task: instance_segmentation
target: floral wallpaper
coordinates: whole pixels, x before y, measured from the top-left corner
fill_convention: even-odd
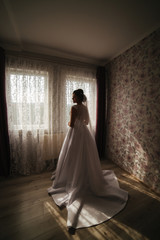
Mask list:
[[[109,83],[108,86],[108,113],[106,117],[106,126],[107,130],[106,145],[106,157],[109,158],[121,167],[132,174],[151,188],[158,193],[160,193],[160,28],[119,56],[111,61],[107,66]]]

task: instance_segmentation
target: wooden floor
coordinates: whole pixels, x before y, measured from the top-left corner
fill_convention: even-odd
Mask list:
[[[86,240],[99,240],[103,239],[112,240],[128,240],[132,239],[141,240],[160,240],[160,197],[150,191],[142,184],[116,166],[112,163],[106,161],[102,161],[102,169],[113,169],[117,176],[121,187],[129,192],[129,200],[124,210],[119,213],[110,220],[97,226],[93,227],[76,230],[75,235],[70,235],[67,230],[66,225],[67,212],[65,208],[61,210],[56,206],[51,197],[48,196],[47,192],[47,188],[51,186],[51,181],[50,179],[51,173],[47,172],[39,175],[35,175],[24,177],[17,177],[5,179],[1,179],[0,186],[0,192],[1,196],[0,201],[0,240],[28,240],[32,239],[37,240],[58,240],[73,239],[77,240],[81,239]]]

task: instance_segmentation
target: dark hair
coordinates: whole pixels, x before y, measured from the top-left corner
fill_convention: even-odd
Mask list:
[[[74,90],[73,93],[74,94],[77,96],[80,101],[85,102],[86,100],[86,95],[85,97],[84,93],[82,89],[76,89],[78,90]]]

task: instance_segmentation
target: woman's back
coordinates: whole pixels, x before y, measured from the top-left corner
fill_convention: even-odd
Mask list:
[[[76,109],[76,120],[78,120],[82,123],[88,125],[89,121],[89,116],[87,107],[85,105],[81,104],[82,105],[75,105],[72,107]]]

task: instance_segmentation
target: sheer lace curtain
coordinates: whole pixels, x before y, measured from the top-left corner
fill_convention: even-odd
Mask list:
[[[53,166],[53,161],[58,158],[59,153],[65,136],[68,129],[68,123],[70,116],[70,108],[72,104],[72,91],[78,88],[83,89],[88,99],[88,105],[93,126],[95,127],[96,123],[96,81],[95,77],[96,73],[96,69],[89,69],[80,67],[70,66],[37,60],[27,58],[23,57],[7,56],[6,67],[6,89],[8,116],[8,123],[10,144],[11,156],[11,174],[17,174],[28,175],[32,173],[39,173]]]

